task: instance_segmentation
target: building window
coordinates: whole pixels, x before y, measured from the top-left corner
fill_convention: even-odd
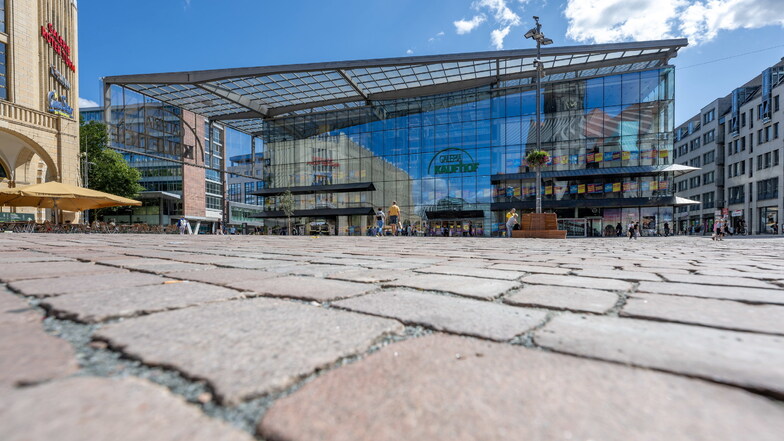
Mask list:
[[[779,165],[779,150],[775,150],[772,152],[773,158],[773,164],[771,165],[775,166]]]
[[[771,166],[771,152],[768,152],[764,154],[764,168],[770,168]]]
[[[206,198],[206,204],[205,204],[207,209],[220,210],[222,210],[221,198],[215,196],[207,195]]]
[[[741,137],[740,140],[740,151],[745,151],[746,145],[746,139],[745,137]]]
[[[745,161],[742,161],[738,164],[740,164],[740,175],[745,175]]]
[[[779,106],[779,96],[777,95],[773,97],[773,105],[774,111],[778,111],[780,107]]]
[[[709,193],[704,193],[702,196],[702,204],[704,209],[707,209],[714,208],[714,192],[707,192]]]
[[[704,114],[703,119],[705,124],[706,124],[714,120],[715,118],[715,109],[711,109],[710,111]]]
[[[704,165],[706,165],[714,162],[715,160],[715,151],[711,151],[704,154],[703,155],[703,159],[702,161]]]
[[[771,139],[775,139],[778,138],[779,134],[779,123],[775,123],[772,127],[773,127],[773,138]]]
[[[700,186],[700,176],[698,176],[690,178],[690,188],[694,189]]]
[[[715,172],[711,171],[702,175],[703,184],[707,185],[713,183],[715,180]]]
[[[0,99],[7,100],[8,96],[7,63],[7,45],[4,43],[0,43]],[[2,17],[5,16],[3,11]],[[3,28],[5,24],[3,21]]]
[[[715,137],[715,130],[711,130],[709,131],[703,135],[703,145],[707,144],[714,141]]]
[[[759,181],[757,185],[758,200],[762,200],[775,199],[778,197],[778,178],[772,178],[767,180]]]
[[[689,166],[698,168],[701,166],[700,161],[700,157],[698,157],[691,159],[689,162]]]
[[[736,204],[743,203],[745,199],[744,190],[744,185],[732,187],[728,188],[728,204]]]
[[[0,32],[5,33],[7,33],[6,20],[6,0],[0,0]]]

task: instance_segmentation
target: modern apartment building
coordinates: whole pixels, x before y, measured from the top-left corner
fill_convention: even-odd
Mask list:
[[[676,195],[701,202],[697,205],[676,207],[677,232],[708,234],[717,216],[726,216],[734,231],[744,231],[750,234],[769,234],[781,232],[782,214],[784,210],[784,167],[781,157],[784,153],[784,143],[781,132],[784,128],[784,112],[781,108],[781,96],[784,89],[784,60],[766,69],[762,73],[724,97],[715,100],[700,110],[700,114],[694,116],[676,128],[674,153],[675,163],[702,168],[676,178]]]
[[[14,187],[54,181],[75,185],[80,185],[79,153],[78,92],[77,9],[75,0],[0,0],[0,187]],[[0,213],[0,220],[22,220],[33,219],[41,221],[52,217],[49,209],[3,207]],[[65,212],[63,219],[77,221],[78,214]]]

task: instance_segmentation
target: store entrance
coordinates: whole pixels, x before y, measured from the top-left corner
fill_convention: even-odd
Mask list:
[[[437,220],[430,221],[430,226],[429,231],[431,236],[454,237],[475,237],[484,235],[484,219],[480,218],[476,219]]]

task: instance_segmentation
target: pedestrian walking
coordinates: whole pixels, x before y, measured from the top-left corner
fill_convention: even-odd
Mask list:
[[[713,229],[712,240],[721,240],[722,228],[721,220],[717,218],[714,222]]]
[[[186,217],[182,217],[178,220],[177,225],[179,230],[179,234],[183,235],[186,234],[187,230],[187,220],[184,218]]]
[[[635,231],[635,224],[632,220],[627,226],[628,236],[629,234],[629,240],[634,239],[636,240]]]
[[[395,200],[388,210],[389,220],[388,224],[392,226],[392,234],[396,236],[397,234],[399,225],[398,225],[400,213],[400,210]]]
[[[667,237],[670,235],[670,227],[668,223],[666,221],[664,224],[664,236]]]
[[[383,234],[383,228],[385,223],[386,217],[386,216],[381,207],[379,207],[376,214],[375,218],[376,222],[376,236],[382,236]]]
[[[617,237],[621,237],[623,232],[623,230],[621,222],[618,222],[615,228],[616,235]]]
[[[518,224],[518,216],[516,212],[516,209],[512,208],[506,215],[506,225],[507,237],[512,238],[512,233],[514,226]]]

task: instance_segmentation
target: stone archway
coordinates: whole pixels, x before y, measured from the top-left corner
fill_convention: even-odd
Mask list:
[[[19,177],[17,175],[18,170],[25,165],[30,166],[32,161],[36,156],[44,162],[47,168],[45,178],[46,181],[55,180],[60,180],[60,174],[55,162],[46,150],[36,142],[28,137],[14,131],[3,128],[0,128],[0,160],[9,175],[8,178],[10,183],[17,181]],[[36,182],[29,182],[34,176],[34,173],[30,173],[25,178],[31,185]]]

